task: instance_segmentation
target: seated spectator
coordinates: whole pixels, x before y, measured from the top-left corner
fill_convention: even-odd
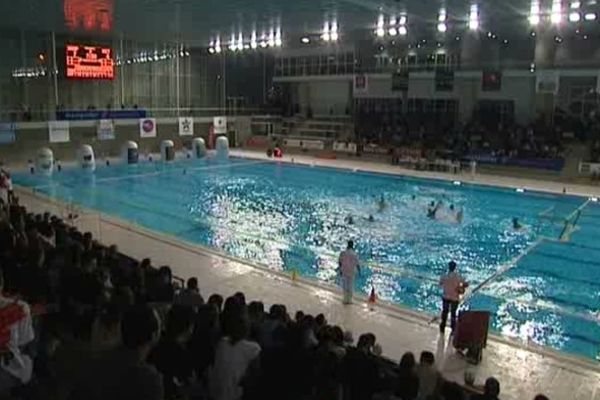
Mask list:
[[[246,339],[249,329],[247,313],[244,305],[238,305],[237,315],[229,315],[230,321],[224,321],[225,335],[218,343],[215,352],[215,359],[209,373],[209,389],[211,400],[241,400],[244,394],[245,386],[252,384],[254,373],[258,367],[259,357],[262,348],[256,343]]]
[[[479,395],[475,395],[471,396],[471,400],[497,400],[500,393],[500,385],[497,379],[491,377],[486,380],[484,387],[484,393]]]
[[[416,368],[416,373],[419,380],[419,390],[418,399],[427,399],[438,396],[442,379],[440,372],[437,369],[435,365],[435,358],[432,352],[425,351],[421,353],[419,365]]]
[[[159,268],[157,275],[147,282],[148,286],[147,297],[148,301],[153,302],[163,302],[165,303],[172,302],[174,298],[175,292],[172,282],[172,273],[170,267],[164,266]]]
[[[188,352],[186,346],[192,334],[194,321],[194,311],[190,306],[178,305],[174,305],[168,313],[166,329],[162,337],[157,346],[153,349],[148,358],[148,362],[156,367],[159,372],[163,375],[163,381],[166,398],[171,399],[181,397],[186,386],[191,384],[194,370],[192,353]]]
[[[198,286],[198,282],[197,278],[193,277],[188,279],[187,283],[186,288],[179,293],[175,299],[175,303],[180,305],[194,307],[192,308],[196,309],[204,304],[204,300],[200,293]]]
[[[8,327],[9,333],[5,339],[0,343],[0,356],[3,360],[0,364],[0,398],[9,397],[12,390],[20,385],[28,383],[32,379],[33,365],[33,361],[25,350],[25,346],[34,340],[34,333],[29,305],[25,302],[5,297],[2,295],[4,286],[4,277],[3,270],[0,270],[0,313]]]
[[[222,311],[223,302],[223,298],[220,294],[214,294],[209,297],[208,302],[209,305],[213,305],[216,308],[219,313]]]
[[[370,400],[379,387],[379,365],[376,358],[372,353],[376,339],[374,335],[369,333],[360,335],[356,348],[349,348],[347,351],[342,363],[344,391],[348,400]]]
[[[122,345],[116,349],[102,354],[88,366],[84,377],[78,382],[76,392],[71,396],[71,400],[134,399],[163,400],[164,396],[162,377],[153,366],[146,363],[148,355],[158,341],[160,333],[160,321],[155,311],[146,306],[137,306],[125,312],[121,325]]]
[[[401,400],[413,400],[417,398],[419,387],[419,379],[415,370],[416,362],[413,353],[407,352],[402,357],[400,361],[397,373],[397,379],[394,388],[394,394]]]

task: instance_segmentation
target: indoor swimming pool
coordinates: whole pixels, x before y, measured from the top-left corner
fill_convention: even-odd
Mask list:
[[[439,277],[446,271],[448,261],[454,260],[472,287],[463,307],[491,311],[494,330],[503,335],[591,359],[597,359],[600,343],[600,205],[586,198],[401,176],[233,158],[223,161],[213,159],[132,165],[101,166],[93,173],[67,168],[48,177],[15,172],[14,182],[56,199],[93,209],[169,235],[280,271],[296,271],[302,276],[328,284],[337,284],[337,257],[349,238],[354,240],[364,269],[356,284],[356,290],[367,296],[373,286],[381,299],[431,315],[437,314],[440,307]],[[441,203],[435,218],[426,216],[431,203]],[[513,218],[518,219],[523,229],[513,229]]]

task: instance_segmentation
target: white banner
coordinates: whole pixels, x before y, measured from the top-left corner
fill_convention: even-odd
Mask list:
[[[115,138],[114,125],[114,121],[110,119],[103,119],[99,121],[97,127],[97,138],[100,140],[114,140]]]
[[[156,119],[152,118],[144,118],[139,120],[140,138],[152,138],[157,136],[157,132]]]
[[[559,81],[560,77],[558,71],[538,71],[536,77],[536,93],[549,93],[558,94],[559,88]]]
[[[193,136],[194,134],[194,122],[193,117],[180,117],[179,120],[179,135],[182,136]]]
[[[49,137],[49,143],[65,143],[70,141],[70,128],[69,121],[48,121]]]
[[[213,119],[214,133],[217,135],[222,134],[226,134],[227,132],[227,117],[223,116],[215,116],[217,117],[213,117]]]

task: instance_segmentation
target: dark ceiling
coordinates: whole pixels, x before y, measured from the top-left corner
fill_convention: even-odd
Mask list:
[[[0,0],[0,11],[4,17],[0,20],[0,27],[45,31],[53,30],[58,33],[89,34],[139,39],[172,41],[178,39],[195,45],[204,45],[218,34],[227,40],[233,32],[242,32],[248,36],[253,29],[260,35],[262,31],[268,31],[274,27],[281,26],[283,36],[318,32],[326,20],[337,20],[341,34],[357,30],[374,28],[379,14],[383,13],[387,17],[402,12],[407,13],[410,26],[435,26],[438,11],[442,6],[447,8],[450,26],[464,25],[472,0],[407,0],[401,1],[349,0],[112,0]],[[516,23],[526,25],[532,0],[478,0],[482,22],[484,29],[506,30]],[[550,11],[553,0],[540,0],[542,11]],[[583,7],[597,7],[588,4],[591,0],[582,0]],[[566,0],[563,7],[567,9],[569,5]]]

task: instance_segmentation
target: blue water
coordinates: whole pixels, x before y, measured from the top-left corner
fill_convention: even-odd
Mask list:
[[[543,238],[557,239],[561,235],[565,219],[586,202],[584,198],[530,192],[520,193],[507,189],[350,171],[236,159],[221,161],[211,159],[164,164],[101,167],[93,174],[74,169],[57,173],[51,178],[15,173],[15,183],[32,187],[49,196],[102,211],[137,223],[280,271],[296,269],[302,276],[337,285],[337,256],[349,239],[354,239],[364,270],[355,288],[366,295],[374,286],[380,298],[432,315],[438,312],[440,305],[439,276],[445,272],[448,261],[455,260],[472,288],[485,283],[465,304],[466,308],[485,309],[492,313],[492,327],[502,334],[593,359],[597,359],[600,348],[600,208],[595,202],[586,205],[568,243]],[[435,221],[426,217],[426,209],[430,201],[441,201],[445,204]],[[459,225],[449,210],[450,203],[464,210],[464,221]],[[526,251],[515,267],[502,274],[493,275]],[[511,225],[512,217],[517,217],[526,228],[515,232]],[[377,206],[377,199],[383,195],[389,206],[381,212]],[[347,223],[347,216],[352,216],[354,223]]]

